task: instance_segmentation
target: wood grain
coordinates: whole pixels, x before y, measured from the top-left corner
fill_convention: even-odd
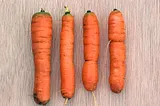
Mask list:
[[[74,98],[69,101],[68,106],[94,106],[93,98],[91,94],[85,90],[82,84],[82,80],[81,76],[83,61],[84,63],[83,54],[82,18],[87,9],[90,9],[96,13],[98,17],[100,26],[100,37],[101,43],[100,47],[99,70],[99,82],[97,90],[95,92],[97,99],[98,106],[160,106],[160,62],[160,57],[159,53],[160,47],[160,1],[158,0],[94,0],[25,0],[0,0],[0,64],[0,106],[39,106],[34,103],[32,95],[33,89],[34,68],[33,61],[33,57],[31,49],[31,31],[30,27],[32,14],[38,11],[43,7],[47,11],[51,13],[54,21],[52,58],[51,89],[51,100],[47,106],[63,106],[64,100],[60,93],[60,81],[59,58],[59,46],[61,23],[61,17],[64,13],[63,5],[67,5],[70,9],[75,17],[75,40],[74,59],[76,74],[76,92]],[[126,40],[127,50],[127,65],[126,86],[122,93],[117,95],[111,92],[109,88],[108,78],[109,74],[109,57],[107,49],[108,36],[107,31],[108,26],[107,24],[109,13],[115,8],[121,10],[125,18],[127,38]]]

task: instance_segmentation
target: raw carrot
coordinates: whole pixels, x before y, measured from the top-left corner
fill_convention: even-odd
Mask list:
[[[75,80],[74,65],[73,58],[74,54],[73,56],[74,48],[74,18],[70,13],[70,9],[69,11],[68,7],[64,7],[66,8],[65,13],[62,18],[62,26],[60,38],[60,64],[61,80],[61,92],[62,96],[66,99],[65,105],[67,103],[68,99],[72,98],[74,94],[75,88]]]
[[[82,74],[82,78],[85,89],[89,91],[94,91],[96,89],[98,81],[98,65],[99,49],[99,29],[98,20],[95,14],[89,10],[88,10],[86,14],[84,15],[83,22],[83,30],[84,32],[83,36],[84,50],[84,57],[85,61],[83,67]]]
[[[37,13],[34,14],[32,18],[31,26],[32,40],[32,49],[34,57],[35,72],[34,87],[34,99],[36,103],[45,105],[46,104],[49,102],[50,98],[50,75],[51,67],[50,58],[51,52],[52,34],[52,18],[50,14],[46,12],[42,9],[41,10],[41,11]]]
[[[124,20],[122,14],[119,10],[115,9],[110,13],[108,24],[108,28],[109,40],[111,41],[110,46],[110,73],[109,80],[110,86],[112,91],[116,93],[120,93],[124,86],[125,70],[125,57],[126,59],[125,51],[126,53],[125,46],[125,42],[124,44],[125,38],[125,29]]]

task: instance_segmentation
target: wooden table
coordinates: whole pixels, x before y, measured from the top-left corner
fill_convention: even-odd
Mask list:
[[[95,12],[99,20],[100,28],[100,47],[99,70],[99,80],[98,87],[95,93],[97,100],[98,106],[160,106],[160,0],[0,0],[0,106],[39,106],[34,103],[32,95],[33,89],[34,70],[33,57],[31,49],[31,18],[33,14],[43,8],[47,11],[49,11],[53,17],[53,38],[52,61],[51,86],[51,100],[47,106],[63,106],[64,100],[61,95],[60,90],[60,81],[59,58],[59,47],[61,24],[61,18],[64,13],[64,9],[63,6],[66,5],[70,8],[71,12],[75,17],[75,40],[74,59],[76,75],[76,92],[74,97],[69,101],[68,106],[94,106],[93,98],[90,92],[88,92],[84,89],[81,78],[82,68],[84,60],[83,57],[83,42],[82,19],[85,12],[89,9]],[[126,81],[126,86],[122,93],[118,94],[115,94],[110,91],[108,80],[109,72],[109,55],[107,49],[108,36],[107,31],[108,26],[107,24],[109,13],[115,8],[121,10],[124,16],[126,25],[126,32],[127,58],[126,62],[127,66]]]

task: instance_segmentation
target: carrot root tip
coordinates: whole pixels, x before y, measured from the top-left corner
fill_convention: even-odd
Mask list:
[[[66,97],[62,97],[65,99],[66,99]],[[69,100],[72,98],[67,98]]]
[[[65,100],[64,104],[67,105],[68,101],[68,98],[65,98]]]
[[[34,95],[34,100],[37,104],[42,105],[46,105],[49,101],[50,100],[42,102],[37,98],[37,96],[35,92]]]
[[[91,92],[94,99],[94,105],[97,106],[96,97],[93,91]]]
[[[112,90],[112,92],[117,93],[117,94],[121,92],[123,90]]]

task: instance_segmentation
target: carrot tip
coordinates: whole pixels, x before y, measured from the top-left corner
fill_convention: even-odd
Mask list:
[[[118,91],[113,90],[111,91],[118,94],[119,93],[121,93],[121,90],[116,90]]]
[[[45,12],[46,11],[42,8],[41,7],[41,12]]]
[[[87,10],[87,13],[90,13],[91,11],[92,10]]]
[[[113,8],[113,11],[117,11],[116,7],[114,10]]]
[[[70,12],[65,12],[65,16],[67,14],[70,14]]]
[[[34,94],[34,100],[37,104],[41,105],[45,105],[50,101],[48,100],[49,101],[45,101],[43,102],[39,101],[39,99],[38,99],[36,94]]]
[[[97,106],[96,98],[94,92],[93,91],[91,92],[94,99],[94,102],[95,106]]]
[[[67,105],[68,101],[68,97],[67,99],[66,97],[65,102],[64,104]]]
[[[70,14],[70,11],[68,7],[66,6],[64,6],[65,10],[65,14]]]

